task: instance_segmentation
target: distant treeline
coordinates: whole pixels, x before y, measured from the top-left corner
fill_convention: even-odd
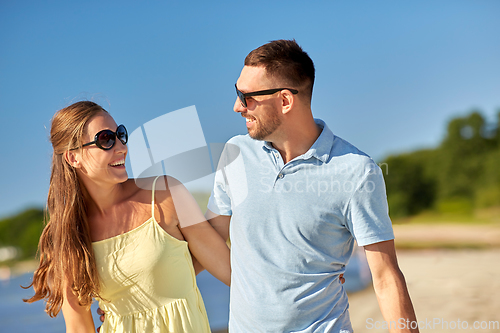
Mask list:
[[[473,210],[500,205],[500,111],[497,115],[497,123],[488,123],[479,111],[473,111],[469,115],[452,119],[448,124],[446,137],[437,148],[416,151],[411,153],[390,156],[383,161],[387,166],[387,172],[384,171],[391,217],[396,218],[414,215],[425,210],[429,210],[441,213],[471,214]]]
[[[15,260],[33,258],[36,254],[38,242],[40,237],[43,226],[44,212],[42,209],[31,208],[31,209],[26,210],[15,216],[1,220],[0,223],[0,247],[16,247],[18,254]]]

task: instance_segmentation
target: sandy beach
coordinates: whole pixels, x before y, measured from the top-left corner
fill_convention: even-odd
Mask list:
[[[420,326],[420,332],[455,332],[461,330],[472,332],[500,332],[500,224],[470,225],[438,224],[409,224],[407,225],[394,225],[399,266],[404,273]],[[388,332],[388,329],[379,329],[384,323],[373,288],[369,288],[349,295],[351,321],[356,333]],[[33,268],[35,261],[29,261],[12,268],[12,273],[16,275]],[[226,333],[228,330],[220,330],[213,333]]]
[[[499,332],[500,312],[500,249],[480,250],[469,250],[438,250],[398,251],[399,264],[405,276],[418,320],[422,323],[420,332],[454,332],[458,330],[457,326],[460,320],[460,329],[481,332]],[[371,287],[361,292],[355,293],[349,296],[351,320],[356,333],[365,332],[385,332],[389,330],[375,329],[375,323],[383,321],[373,289]],[[484,328],[488,324],[490,328],[474,330],[473,326],[477,320]],[[495,330],[489,325],[489,321],[496,321]]]
[[[394,226],[397,242],[431,242],[428,244],[440,244],[454,249],[398,250],[398,258],[401,269],[404,273],[420,326],[420,332],[455,332],[459,330],[467,330],[471,332],[500,332],[500,246],[500,225],[413,225],[399,226]],[[375,329],[384,324],[373,289],[370,287],[363,291],[349,295],[351,320],[356,333],[369,332],[388,332],[388,329]],[[478,249],[471,248],[459,249],[461,243],[468,247],[473,243]]]
[[[420,327],[420,332],[453,332],[464,330],[471,332],[500,332],[500,224],[477,225],[463,224],[410,224],[408,225],[394,225],[399,265],[405,276]],[[349,295],[351,321],[355,332],[360,333],[388,332],[388,329],[379,329],[384,323],[373,288],[369,288]],[[226,329],[214,333],[226,333]]]

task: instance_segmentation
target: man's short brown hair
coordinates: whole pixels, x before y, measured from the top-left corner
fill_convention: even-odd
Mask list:
[[[313,62],[306,52],[304,52],[294,39],[292,40],[275,40],[261,46],[249,53],[245,59],[244,66],[255,66],[253,67],[263,66],[271,77],[275,78],[284,84],[288,85],[287,88],[295,88],[299,90],[299,94],[303,94],[310,100],[312,97],[312,93],[315,76],[315,70]]]

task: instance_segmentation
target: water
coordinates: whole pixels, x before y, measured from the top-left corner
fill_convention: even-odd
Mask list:
[[[55,318],[51,318],[44,312],[45,304],[41,301],[36,302],[29,304],[22,301],[23,298],[30,298],[33,294],[33,289],[23,290],[20,285],[27,286],[31,281],[33,273],[29,273],[6,280],[0,280],[0,333],[7,332],[30,333],[34,332],[45,333],[65,333],[65,325],[62,313]],[[229,288],[221,282],[205,271],[197,275],[197,282],[203,297],[212,330],[215,330],[227,327],[229,316]],[[96,311],[98,306],[97,302],[93,302],[91,309],[96,328],[101,325]]]
[[[27,298],[32,296],[33,290],[25,290],[19,287],[19,285],[28,285],[32,277],[32,274],[26,274],[24,275],[6,280],[0,281],[0,332],[64,332],[65,328],[62,316],[52,319],[44,312],[44,306],[43,302],[37,302],[32,304],[24,303],[21,298]]]
[[[62,314],[55,318],[51,318],[44,312],[45,304],[41,301],[29,304],[22,301],[23,298],[29,298],[34,294],[32,289],[25,290],[18,286],[30,284],[32,273],[22,275],[6,280],[0,280],[0,333],[6,332],[29,333],[35,332],[44,333],[65,333],[65,326]],[[197,282],[205,304],[211,328],[215,330],[227,327],[229,316],[229,288],[205,271],[197,275]],[[344,287],[347,292],[353,292],[365,288],[371,281],[370,273],[362,250],[355,251],[344,275],[346,280]],[[96,313],[97,301],[92,306],[92,313],[96,327],[100,326],[100,322]]]

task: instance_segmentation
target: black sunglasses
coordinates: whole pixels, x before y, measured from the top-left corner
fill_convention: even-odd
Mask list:
[[[293,94],[297,94],[298,92],[297,90],[289,88],[281,88],[271,89],[259,91],[254,92],[244,93],[238,90],[238,89],[235,83],[236,92],[242,106],[246,108],[247,106],[246,98],[249,97],[253,96],[270,95],[282,90],[288,90]]]
[[[90,146],[88,145],[96,144],[97,147],[104,150],[110,150],[115,144],[117,137],[123,145],[126,145],[128,138],[128,134],[126,129],[124,125],[119,125],[116,130],[116,133],[108,129],[100,131],[96,134],[93,141],[82,145],[81,147]],[[73,149],[78,149],[77,147]]]

